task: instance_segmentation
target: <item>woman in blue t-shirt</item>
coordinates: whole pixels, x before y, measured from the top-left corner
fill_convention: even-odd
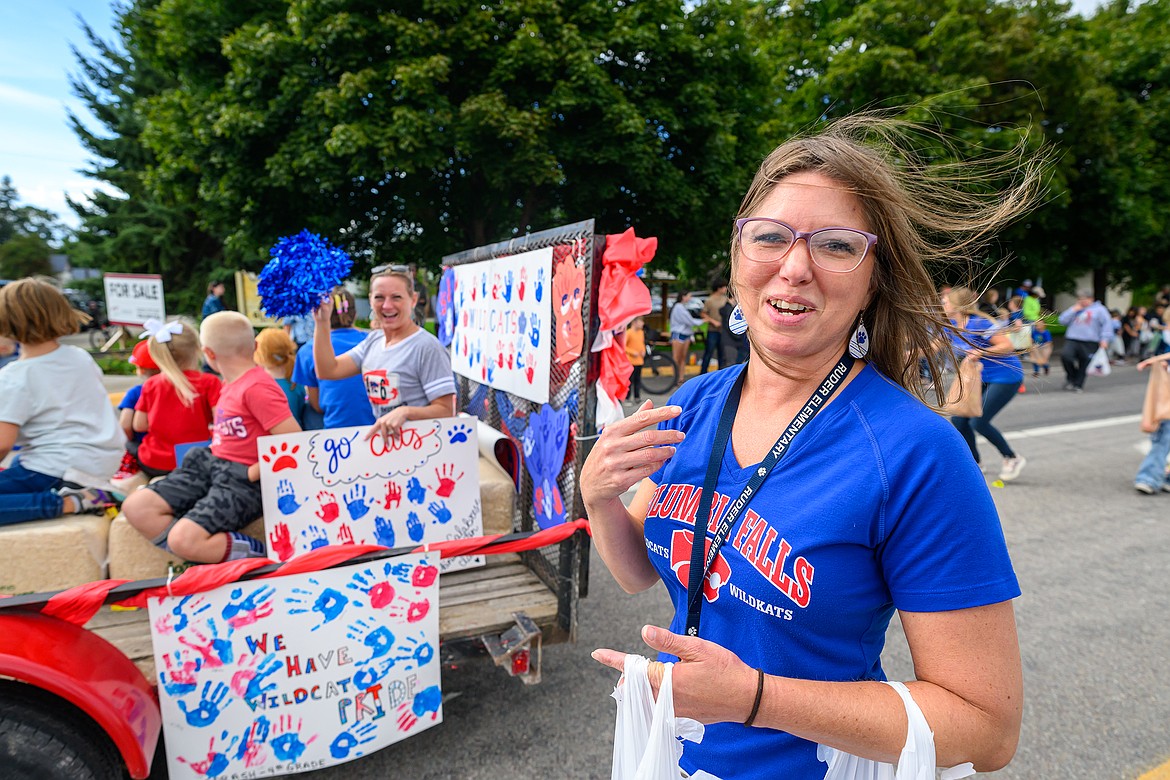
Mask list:
[[[976,463],[981,462],[975,436],[976,432],[984,436],[1003,456],[1003,465],[999,475],[1000,480],[1009,481],[1017,479],[1027,460],[1016,454],[998,429],[990,421],[1016,396],[1023,381],[1023,368],[1011,342],[998,323],[986,317],[976,307],[977,298],[971,289],[964,287],[953,287],[943,297],[944,310],[957,330],[950,331],[953,350],[966,362],[982,362],[982,416],[976,418],[953,416],[951,420],[969,446]]]
[[[885,681],[881,657],[890,620],[898,612],[912,656],[916,679],[905,684],[933,730],[935,754],[941,767],[971,761],[978,771],[994,771],[1010,761],[1018,739],[1024,694],[1012,601],[1020,593],[988,487],[957,431],[931,407],[917,373],[921,355],[939,387],[945,358],[933,351],[935,333],[953,330],[925,267],[972,257],[997,228],[1031,208],[1041,171],[1023,163],[1010,191],[952,194],[918,161],[883,143],[899,136],[895,125],[865,115],[839,119],[812,136],[787,141],[763,161],[732,225],[731,279],[751,347],[748,362],[690,380],[660,409],[647,402],[628,418],[607,425],[581,471],[580,488],[599,554],[621,587],[631,594],[663,583],[675,609],[669,628],[646,626],[641,637],[672,669],[674,712],[706,724],[701,743],[685,741],[679,767],[693,777],[701,770],[724,780],[824,777],[817,744],[875,761],[896,762],[908,736],[903,700]],[[600,648],[593,658],[615,669],[623,668],[625,653]],[[650,683],[657,687],[665,670],[658,661],[650,665]]]

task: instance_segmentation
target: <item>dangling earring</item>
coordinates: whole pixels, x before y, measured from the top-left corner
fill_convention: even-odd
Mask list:
[[[728,328],[731,333],[737,335],[743,335],[748,329],[748,324],[745,319],[743,313],[742,308],[737,304],[729,315]]]
[[[859,314],[858,325],[850,340],[848,348],[849,354],[856,359],[864,359],[868,353],[870,344],[869,335],[865,327],[863,320]]]

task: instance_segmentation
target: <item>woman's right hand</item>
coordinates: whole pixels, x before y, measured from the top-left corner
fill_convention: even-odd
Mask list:
[[[333,309],[333,299],[331,295],[323,295],[318,307],[313,310],[312,314],[315,326],[326,329],[330,326],[331,316]]]
[[[583,501],[588,504],[617,498],[654,472],[675,453],[675,446],[684,439],[685,433],[675,430],[658,430],[659,423],[677,417],[681,412],[681,407],[673,406],[654,408],[652,401],[647,400],[633,415],[607,425],[582,467],[580,482]]]

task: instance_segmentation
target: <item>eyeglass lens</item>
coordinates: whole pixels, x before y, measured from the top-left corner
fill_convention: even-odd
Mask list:
[[[829,270],[852,270],[864,259],[869,243],[867,237],[858,231],[842,228],[830,228],[814,231],[806,238],[813,262]],[[740,232],[740,248],[747,259],[764,263],[781,260],[791,250],[796,239],[792,230],[783,224],[769,220],[753,219],[744,223]]]

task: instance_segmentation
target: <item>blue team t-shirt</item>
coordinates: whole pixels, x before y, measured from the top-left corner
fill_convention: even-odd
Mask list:
[[[954,426],[868,365],[796,436],[785,455],[744,510],[719,553],[706,584],[699,636],[722,644],[749,665],[773,674],[816,681],[885,680],[880,658],[888,624],[895,609],[913,612],[947,611],[998,603],[1020,595],[996,509],[980,471]],[[740,366],[689,381],[672,399],[684,412],[662,427],[684,430],[686,438],[674,456],[649,478],[658,486],[648,507],[644,534],[649,557],[665,584],[675,609],[671,631],[684,633],[692,530],[720,411]],[[827,767],[816,759],[816,744],[780,731],[721,722],[707,726],[702,744],[686,742],[681,766],[688,771],[705,770],[725,780],[822,777]],[[739,496],[756,464],[740,467],[729,444],[723,457],[708,535],[712,534],[729,502]]]
[[[951,341],[957,354],[961,356],[974,347],[980,349],[990,349],[990,338],[1001,326],[982,316],[970,315],[962,335],[950,332]],[[986,356],[982,358],[982,381],[986,383],[1014,383],[1023,379],[1023,369],[1019,357],[1013,353],[995,357]]]
[[[292,380],[301,387],[318,387],[318,403],[324,412],[324,424],[326,428],[372,425],[375,420],[367,396],[362,378],[357,376],[339,380],[321,380],[316,376],[312,345],[308,343],[297,351]],[[331,331],[330,338],[335,355],[341,355],[361,343],[368,334],[353,328],[339,328]]]

